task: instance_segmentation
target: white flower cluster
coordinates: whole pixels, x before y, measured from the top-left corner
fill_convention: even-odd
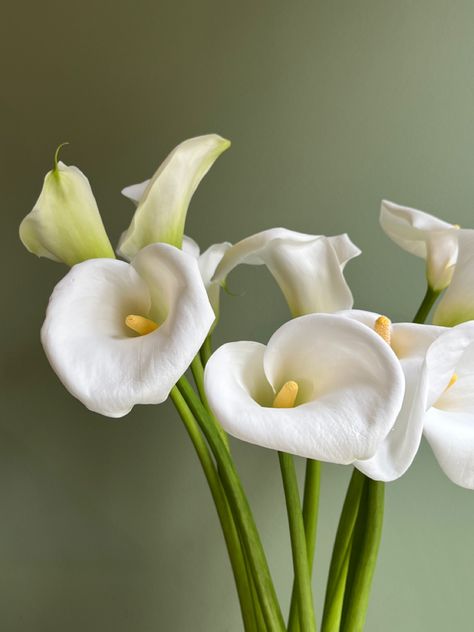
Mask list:
[[[52,293],[42,331],[42,340],[49,362],[67,389],[90,409],[113,418],[127,414],[135,404],[162,403],[196,356],[219,317],[219,291],[228,274],[239,264],[266,265],[283,292],[293,318],[274,333],[266,346],[255,342],[231,342],[216,350],[205,369],[205,393],[210,407],[225,430],[240,439],[266,447],[324,461],[353,465],[374,480],[389,481],[400,477],[412,463],[424,433],[445,473],[457,484],[474,489],[474,253],[474,231],[462,229],[420,211],[383,201],[379,220],[385,232],[402,248],[426,260],[426,273],[432,302],[443,292],[434,313],[433,325],[391,322],[379,314],[353,310],[353,296],[343,275],[345,264],[361,253],[346,234],[330,237],[298,233],[284,228],[271,228],[232,245],[226,242],[212,246],[200,256],[197,244],[183,235],[186,215],[194,190],[217,158],[231,143],[214,134],[187,140],[174,149],[151,179],[122,191],[137,205],[130,227],[122,235],[117,251],[125,261],[115,258],[88,181],[78,169],[56,161],[32,212],[22,221],[19,235],[29,251],[73,266]]]

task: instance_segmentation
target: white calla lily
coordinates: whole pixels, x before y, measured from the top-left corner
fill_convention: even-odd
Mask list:
[[[430,389],[428,399],[429,409],[424,418],[424,433],[442,469],[453,482],[465,488],[474,489],[474,321],[457,326],[447,331],[432,344],[426,356],[426,365]]]
[[[404,374],[406,387],[402,406],[393,427],[372,458],[354,462],[357,468],[372,479],[387,482],[397,479],[405,473],[412,463],[419,448],[423,432],[424,416],[427,408],[429,380],[424,365],[427,352],[431,344],[446,330],[441,327],[408,323],[392,323],[388,321],[390,346],[397,358]],[[375,330],[382,317],[375,313],[357,310],[346,311],[339,314],[356,320]]]
[[[373,456],[393,425],[402,404],[404,389],[404,377],[399,363],[389,346],[374,332],[360,323],[339,316],[326,314],[311,314],[289,321],[274,333],[267,346],[254,342],[238,342],[225,344],[212,355],[205,369],[205,388],[210,406],[226,431],[239,439],[265,447],[314,459],[346,464]]]
[[[457,261],[451,283],[441,299],[435,311],[433,318],[433,322],[440,325],[449,326],[453,326],[474,319],[474,230],[470,229],[463,229],[458,231],[459,233],[458,241],[459,245],[459,251]]]
[[[181,247],[186,216],[189,204],[198,185],[220,154],[230,146],[229,141],[215,134],[210,134],[185,140],[171,152],[150,180],[125,188],[122,193],[136,203],[137,207],[130,226],[121,236],[118,248],[119,254],[129,260],[144,247],[152,243],[162,242]]]
[[[85,175],[76,166],[68,166],[56,159],[55,166],[45,177],[41,193],[33,209],[21,222],[19,232],[21,241],[28,250],[40,257],[46,257],[58,262],[63,262],[70,266],[90,258],[105,257],[115,258],[112,247],[108,238],[89,182]]]
[[[51,297],[42,331],[42,343],[51,365],[67,389],[91,410],[112,417],[120,417],[128,413],[135,404],[147,404],[163,402],[176,382],[186,370],[208,334],[214,317],[195,258],[167,244],[154,244],[142,250],[130,264],[122,261],[105,259],[94,259],[78,264],[58,283]]]
[[[458,243],[459,227],[441,220],[434,216],[419,210],[399,205],[383,199],[381,206],[380,217],[380,223],[384,231],[395,243],[408,252],[426,260],[426,273],[429,287],[436,292],[440,292],[450,284],[458,252]]]
[[[275,228],[258,233],[243,240],[232,246],[225,254],[217,268],[214,280],[223,282],[230,271],[240,264],[266,265],[282,290],[293,316],[298,316],[315,312],[331,312],[352,307],[353,301],[352,294],[343,274],[344,265],[354,257],[360,254],[360,250],[354,245],[346,234],[330,237],[304,234],[282,228]]]

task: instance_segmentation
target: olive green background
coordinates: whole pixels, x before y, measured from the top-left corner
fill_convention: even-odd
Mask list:
[[[233,583],[211,501],[193,451],[171,406],[138,407],[124,420],[108,420],[89,412],[65,391],[48,366],[38,340],[47,298],[66,268],[26,253],[17,239],[17,225],[34,204],[57,143],[70,141],[62,160],[79,166],[90,178],[113,243],[130,220],[132,208],[119,189],[150,176],[169,150],[186,137],[216,131],[234,141],[231,149],[219,159],[192,200],[187,231],[204,246],[223,240],[235,241],[258,230],[279,225],[316,234],[348,233],[364,253],[346,268],[357,306],[382,311],[394,319],[411,319],[424,291],[423,263],[392,245],[378,226],[378,208],[383,197],[430,211],[465,226],[473,226],[474,104],[474,5],[470,0],[182,1],[143,1],[19,2],[4,7],[0,38],[2,44],[1,153],[2,230],[2,415],[0,441],[0,628],[8,632],[156,632],[235,632],[241,629]],[[387,487],[386,522],[367,626],[369,632],[469,630],[473,628],[474,495],[449,483],[425,445],[408,475]],[[270,452],[234,441],[235,454],[261,528],[282,603],[287,608],[291,561],[276,456]],[[230,289],[244,296],[224,298],[217,342],[236,339],[265,340],[287,317],[286,305],[264,268],[244,268],[230,277]],[[326,466],[324,472],[315,584],[319,605],[334,531],[350,468]]]

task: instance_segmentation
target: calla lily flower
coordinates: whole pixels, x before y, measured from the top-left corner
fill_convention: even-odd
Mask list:
[[[435,311],[433,318],[433,322],[440,325],[453,326],[466,321],[474,319],[474,230],[468,229],[463,229],[459,231],[459,251],[457,261],[451,283],[441,299]]]
[[[456,484],[474,490],[474,322],[469,322],[445,331],[431,346],[427,352],[426,363],[429,384],[428,403],[430,407],[424,418],[424,433],[440,466],[448,477]]]
[[[214,314],[201,278],[196,260],[192,256],[166,244],[154,244],[140,251],[131,264],[118,260],[94,259],[78,264],[58,283],[51,297],[41,335],[43,346],[53,369],[68,390],[91,410],[110,417],[120,417],[128,413],[135,404],[161,403],[167,398],[171,389],[186,370],[205,339],[214,320]]]
[[[274,228],[259,233],[245,239],[232,246],[225,254],[214,275],[214,281],[224,281],[227,275],[239,264],[266,265],[282,290],[293,316],[298,316],[315,312],[331,312],[352,307],[353,301],[352,294],[343,274],[345,264],[351,259],[360,254],[360,250],[354,245],[346,234],[331,237],[310,235],[296,232],[282,228]]]
[[[70,266],[92,258],[115,258],[114,253],[106,232],[88,180],[84,174],[75,166],[68,166],[56,159],[54,168],[45,177],[41,193],[33,209],[21,222],[19,232],[21,241],[28,250],[40,257],[46,257],[58,262],[63,262]]]
[[[221,260],[232,244],[225,242],[211,245],[208,249],[201,254],[199,245],[190,237],[184,235],[182,249],[192,255],[197,259],[200,272],[211,304],[214,310],[216,318],[216,323],[219,316],[219,311],[221,283],[212,280],[216,269]]]
[[[210,357],[205,370],[205,389],[210,406],[225,430],[235,437],[257,445],[314,459],[345,464],[373,456],[393,425],[402,404],[404,391],[404,378],[402,369],[392,350],[378,334],[358,322],[331,314],[311,314],[291,320],[275,332],[267,346],[256,342],[236,342],[223,345]]]
[[[457,258],[458,246],[459,226],[448,223],[422,211],[400,205],[384,200],[381,205],[380,218],[380,223],[384,231],[395,243],[408,252],[426,260],[426,273],[429,287],[436,292],[440,292],[450,284]]]
[[[426,354],[431,345],[446,329],[439,327],[408,323],[391,323],[387,318],[375,313],[357,310],[338,313],[345,317],[354,319],[379,333],[383,337],[397,359],[405,377],[405,390],[403,404],[392,429],[385,438],[372,458],[354,462],[357,468],[372,479],[387,482],[397,479],[405,473],[412,463],[419,448],[423,431],[425,413],[428,406],[428,390],[429,382],[425,366]]]
[[[118,247],[119,254],[130,261],[142,248],[152,243],[162,242],[181,247],[186,216],[189,204],[198,185],[220,154],[230,146],[229,141],[215,134],[210,134],[186,140],[176,147],[167,157],[150,180],[126,188],[121,192],[135,203],[137,207],[130,226],[121,236]]]

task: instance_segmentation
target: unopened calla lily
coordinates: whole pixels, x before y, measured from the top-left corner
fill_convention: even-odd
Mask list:
[[[181,247],[182,243],[187,210],[192,197],[198,185],[215,161],[230,145],[229,141],[215,134],[210,134],[189,139],[178,145],[168,156],[150,180],[124,188],[122,193],[133,201],[137,207],[130,226],[121,236],[118,247],[119,254],[127,259],[131,259],[140,249],[152,243],[162,242]]]
[[[55,261],[65,263],[70,266],[92,258],[115,258],[114,253],[106,232],[93,194],[88,179],[76,166],[68,166],[57,160],[57,153],[54,167],[45,177],[42,191],[33,209],[23,220],[20,226],[20,237],[22,242],[29,251],[40,257],[46,257]]]

